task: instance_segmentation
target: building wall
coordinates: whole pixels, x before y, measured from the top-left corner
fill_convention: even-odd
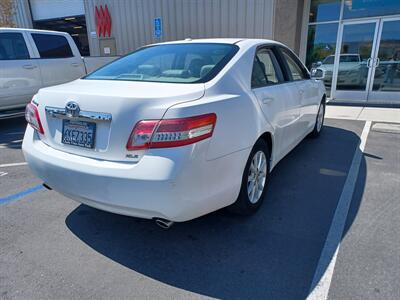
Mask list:
[[[28,0],[15,0],[15,8],[16,8],[14,18],[16,26],[20,28],[32,28],[32,19],[30,11],[29,4]]]
[[[231,37],[256,38],[271,38],[281,41],[299,53],[304,43],[302,36],[302,28],[308,26],[303,22],[304,6],[310,0],[84,0],[87,29],[91,56],[100,56],[99,38],[96,33],[95,12],[95,6],[107,4],[112,20],[112,28],[111,37],[115,39],[117,55],[122,55],[132,51],[144,45],[157,42],[188,38]],[[32,20],[28,0],[15,0],[17,4],[16,22],[18,27],[32,28]],[[155,38],[153,32],[153,20],[158,17],[162,17],[163,29],[163,36],[159,39]]]
[[[309,17],[311,2],[311,0],[302,0],[304,1],[303,6],[302,18],[301,22],[300,31],[300,44],[299,53],[299,57],[305,64],[306,58],[307,47],[308,35],[308,29]]]
[[[295,51],[299,55],[300,49],[301,35],[302,31],[304,0],[277,0],[276,3],[274,18],[274,39],[281,42],[285,44]]]
[[[112,20],[112,35],[116,41],[117,55],[123,55],[143,45],[157,42],[189,38],[230,37],[273,38],[273,14],[276,0],[136,0],[132,1],[110,0],[86,0],[85,6],[91,55],[100,55],[99,38],[90,32],[96,31],[95,20],[95,6],[107,4]],[[153,32],[153,19],[161,16],[163,25],[163,35],[161,39],[155,38]]]

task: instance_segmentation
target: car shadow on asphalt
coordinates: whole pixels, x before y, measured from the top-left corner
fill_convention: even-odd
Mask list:
[[[326,126],[319,139],[306,139],[278,164],[273,172],[264,204],[256,214],[250,217],[242,217],[231,215],[224,210],[213,213],[189,222],[174,225],[171,229],[166,231],[157,227],[150,221],[127,217],[101,211],[82,204],[67,216],[66,225],[76,236],[93,249],[112,260],[134,271],[174,287],[200,294],[223,299],[304,299],[308,295],[318,261],[359,140],[357,132],[362,125],[349,130],[334,126]],[[353,197],[351,209],[346,226],[347,231],[356,216],[364,188],[366,175],[366,165],[363,157],[357,183],[357,191]],[[354,123],[340,122],[349,125]]]
[[[13,118],[0,120],[0,148],[20,149],[22,145],[22,140],[26,127],[26,121],[22,116],[17,118]]]

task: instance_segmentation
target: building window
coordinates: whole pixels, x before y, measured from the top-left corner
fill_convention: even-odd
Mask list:
[[[309,23],[316,22],[331,21],[335,21],[339,20],[340,15],[341,1],[339,0],[311,0],[310,10],[309,17]]]
[[[375,0],[371,1],[361,0],[345,0],[344,3],[343,17],[344,19],[365,17],[389,15],[400,14],[400,0]]]
[[[308,35],[307,49],[306,64],[308,68],[312,68],[313,64],[321,62],[330,56],[335,54],[338,28],[338,23],[332,23],[328,24],[311,25],[309,26]]]
[[[326,24],[309,25],[308,36],[307,48],[306,63],[307,67],[312,70],[319,67],[324,70],[324,81],[327,91],[329,97],[332,83],[332,79],[334,62],[334,57],[336,49],[336,43],[339,23],[329,23]]]

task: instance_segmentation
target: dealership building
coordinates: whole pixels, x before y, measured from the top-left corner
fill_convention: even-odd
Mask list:
[[[219,37],[262,38],[273,39],[283,42],[297,53],[314,75],[323,79],[331,99],[336,102],[387,103],[400,105],[400,0],[15,0],[15,25],[19,27],[65,31],[71,34],[83,56],[106,56],[123,55],[147,44],[171,40]]]

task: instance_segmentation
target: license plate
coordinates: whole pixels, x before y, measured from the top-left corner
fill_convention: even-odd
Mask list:
[[[81,147],[88,148],[94,148],[94,144],[96,128],[96,124],[95,123],[80,121],[63,120],[62,137],[62,143]]]

